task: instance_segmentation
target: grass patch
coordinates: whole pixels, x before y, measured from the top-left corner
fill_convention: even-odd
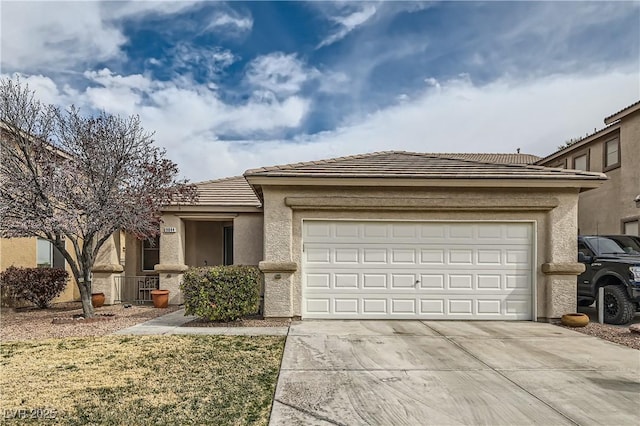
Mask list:
[[[0,407],[4,415],[3,424],[25,424],[25,419],[7,419],[7,412],[19,410],[28,414],[39,409],[55,409],[58,424],[78,425],[91,424],[116,425],[126,424],[147,425],[188,424],[267,424],[284,344],[284,337],[259,336],[173,336],[104,337],[44,340],[37,342],[10,342],[1,344]]]

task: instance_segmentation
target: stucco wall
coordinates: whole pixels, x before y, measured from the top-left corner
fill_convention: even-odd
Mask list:
[[[14,238],[8,239],[2,238],[0,241],[0,269],[4,270],[10,266],[23,267],[36,267],[36,238]]]
[[[634,201],[635,197],[640,193],[640,112],[637,112],[624,118],[622,122],[621,133],[621,141],[625,141],[622,148],[621,155],[621,176],[620,178],[622,183],[620,191],[620,213],[622,220],[640,220],[640,214]]]
[[[257,265],[263,258],[263,224],[264,222],[262,213],[242,213],[235,218],[233,223],[234,229],[234,264],[241,265]]]
[[[0,238],[0,272],[11,266],[22,267],[36,267],[37,251],[37,247],[36,238]],[[70,266],[65,262],[70,278],[68,284],[64,290],[58,297],[53,300],[53,303],[58,303],[79,300],[80,296]]]
[[[576,255],[577,213],[578,194],[576,189],[546,189],[542,190],[504,189],[476,189],[472,190],[439,188],[421,189],[392,188],[388,189],[355,188],[322,189],[310,187],[263,187],[265,212],[264,236],[265,268],[265,316],[301,316],[302,287],[301,283],[302,221],[307,218],[340,219],[420,220],[431,221],[462,220],[476,221],[483,220],[519,220],[532,221],[536,227],[535,296],[538,319],[555,318],[564,313],[575,310],[576,302],[575,275],[545,274],[540,267],[544,264],[574,264]],[[286,197],[309,197],[331,200],[334,205],[338,199],[344,199],[345,207],[329,209],[308,207],[298,209],[287,206]],[[450,206],[447,210],[436,208],[418,209],[414,207],[408,208],[407,199],[437,199]],[[385,210],[374,206],[370,208],[348,208],[349,203],[355,198],[377,198],[385,201]],[[277,265],[285,265],[293,262],[295,271],[290,273],[278,271]],[[513,207],[514,200],[519,200],[524,207]]]

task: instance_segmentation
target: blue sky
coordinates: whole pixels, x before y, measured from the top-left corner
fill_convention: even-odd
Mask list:
[[[156,141],[180,167],[183,175],[195,181],[238,174],[253,167],[384,150],[437,152],[523,152],[546,156],[563,142],[602,127],[604,117],[640,99],[640,2],[138,2],[15,2],[0,2],[2,33],[0,60],[2,76],[19,74],[42,100],[64,106],[75,104],[89,113],[102,109],[115,114],[139,114],[146,128],[156,132]]]

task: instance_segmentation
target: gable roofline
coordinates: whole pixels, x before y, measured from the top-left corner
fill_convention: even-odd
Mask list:
[[[574,150],[581,148],[599,138],[607,135],[607,134],[619,129],[620,127],[620,123],[616,122],[585,136],[585,137],[579,139],[570,145],[562,148],[542,158],[533,164],[539,165],[545,163],[565,154]]]
[[[498,165],[505,165],[503,166],[533,164],[535,163],[515,163],[505,162],[483,161],[472,157],[495,156],[520,156],[524,158],[540,159],[541,158],[533,154],[509,153],[422,153],[398,150],[389,150],[387,151],[379,151],[368,153],[310,161],[263,167],[246,170],[243,176],[247,177],[268,172],[273,172],[279,170],[285,171],[307,166],[328,165],[347,160],[352,160],[363,159],[388,154],[401,154],[414,156],[423,158],[446,159],[471,163]]]
[[[636,102],[609,116],[604,118],[604,123],[608,125],[618,121],[624,117],[633,113],[640,110],[640,100]]]
[[[502,180],[507,179],[511,181],[532,179],[538,181],[568,181],[607,180],[606,174],[601,173],[546,167],[538,165],[520,164],[501,164],[463,159],[441,157],[429,154],[401,151],[382,151],[378,152],[322,160],[281,165],[248,170],[244,175],[248,182],[254,186],[271,182],[275,184],[284,184],[293,180],[308,183],[321,180],[326,181],[339,179],[360,183],[386,180],[405,183],[410,182],[426,184],[435,180],[466,182],[473,180],[479,181]],[[414,162],[410,157],[427,161],[419,163]],[[361,164],[353,160],[363,160]]]

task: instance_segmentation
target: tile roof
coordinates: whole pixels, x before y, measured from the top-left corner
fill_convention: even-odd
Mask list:
[[[261,203],[253,190],[244,177],[240,176],[231,177],[201,182],[195,183],[198,195],[198,201],[193,205],[239,206],[261,207]]]
[[[533,154],[511,153],[428,153],[427,155],[445,158],[458,159],[482,162],[500,164],[532,164],[540,160],[542,158]]]
[[[295,177],[328,178],[407,178],[430,179],[576,179],[603,180],[607,178],[604,174],[520,164],[503,164],[442,157],[437,154],[418,153],[399,151],[387,151],[315,161],[252,169],[245,172],[244,177]]]
[[[615,113],[608,116],[604,119],[605,124],[609,124],[613,122],[618,120],[624,116],[634,111],[635,110],[640,109],[640,100],[620,110]]]

